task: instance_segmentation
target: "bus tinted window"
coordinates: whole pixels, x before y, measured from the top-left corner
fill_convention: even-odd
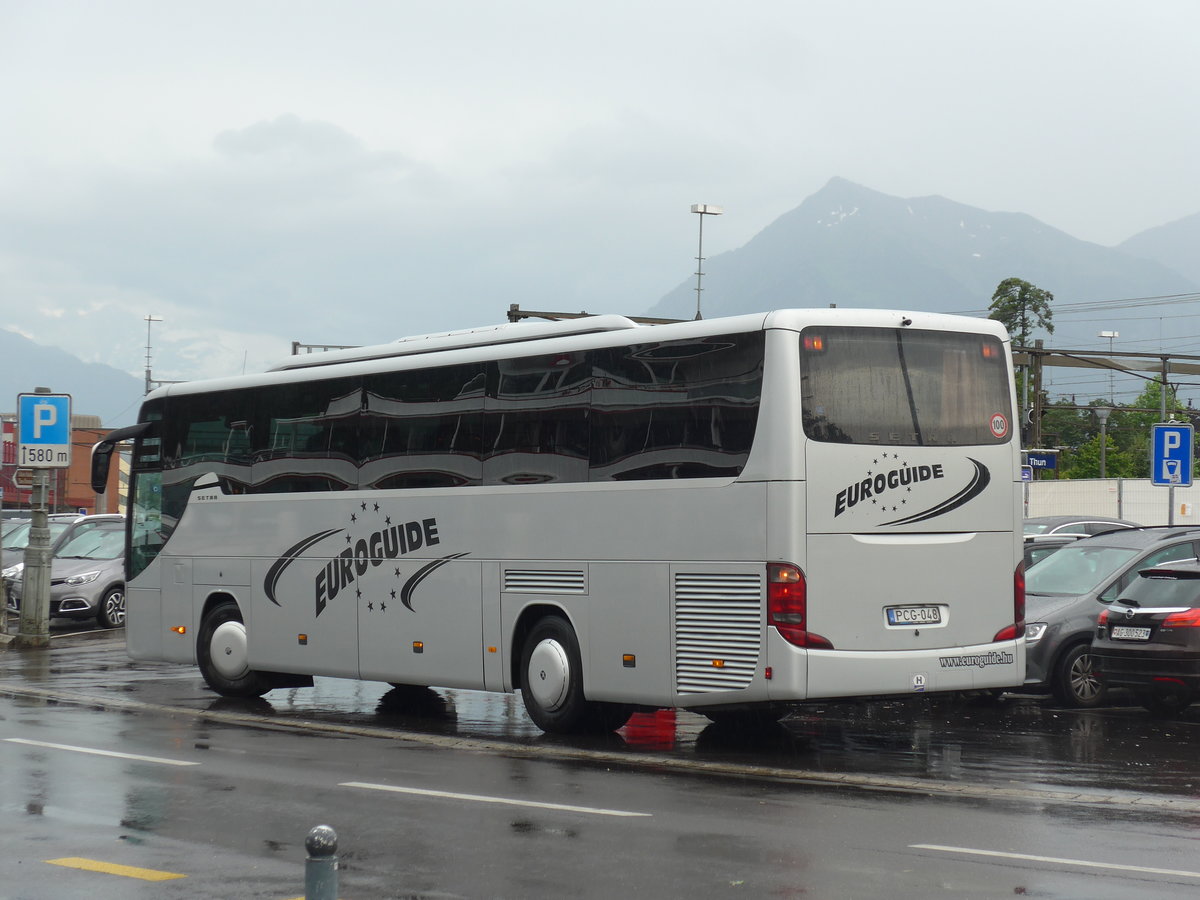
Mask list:
[[[616,480],[732,476],[742,471],[752,443],[761,392],[764,345],[762,332],[683,342],[652,343],[595,352],[596,384],[591,431],[592,480]]]
[[[249,389],[172,396],[163,445],[164,492],[174,513],[176,494],[186,495],[199,476],[215,474],[224,493],[252,493],[718,477],[740,474],[753,444],[762,385],[765,339],[762,331],[683,341],[660,342],[374,374],[359,378],[310,379]]]
[[[219,476],[228,491],[242,491],[251,481],[250,467],[252,459],[251,441],[253,400],[254,392],[250,390],[187,395],[170,399],[164,417],[167,423],[163,429],[163,468],[183,470],[170,480],[175,483],[210,472]]]
[[[482,484],[482,430],[484,383],[484,369],[482,363],[370,375],[365,380],[365,402],[360,426],[361,458],[360,488],[436,487]]]
[[[498,361],[489,367],[490,381],[486,404],[484,477],[489,484],[513,484],[559,482],[584,482],[588,480],[589,436],[588,412],[591,401],[592,374],[589,354],[581,351]]]
[[[335,379],[314,384],[285,384],[262,389],[255,398],[256,427],[251,435],[254,456],[252,487],[253,492],[281,492],[347,489],[357,484],[358,423],[362,391],[357,379]]]
[[[1012,438],[1013,424],[1008,417],[1010,402],[1004,348],[998,339],[989,336],[903,329],[829,327],[804,329],[801,342],[802,412],[805,435],[817,441],[860,444],[927,445],[1003,444]]]

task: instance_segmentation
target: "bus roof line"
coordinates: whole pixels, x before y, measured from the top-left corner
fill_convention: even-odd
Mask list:
[[[532,324],[503,324],[452,332],[438,333],[405,338],[385,344],[325,352],[290,358],[269,368],[267,372],[280,371],[442,351],[463,348],[542,340],[564,336],[613,331],[643,327],[631,319],[618,315],[597,315],[578,319]]]

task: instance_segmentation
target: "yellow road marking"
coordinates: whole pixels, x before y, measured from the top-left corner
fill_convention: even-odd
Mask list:
[[[148,881],[163,881],[183,878],[187,875],[158,870],[128,866],[83,858],[70,857],[44,861],[50,864],[96,872],[116,875]]]

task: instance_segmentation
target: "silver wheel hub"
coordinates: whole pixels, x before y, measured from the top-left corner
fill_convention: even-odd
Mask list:
[[[240,622],[229,621],[221,624],[214,630],[210,644],[210,658],[213,666],[221,676],[231,680],[236,680],[246,675],[249,670],[247,647],[247,635],[245,625]]]
[[[569,692],[571,672],[569,659],[564,647],[557,640],[547,639],[537,643],[531,654],[525,684],[538,706],[550,712],[557,711],[565,702]]]
[[[117,592],[109,595],[105,602],[105,609],[107,617],[112,624],[116,625],[123,624],[125,617],[125,596],[123,592]]]

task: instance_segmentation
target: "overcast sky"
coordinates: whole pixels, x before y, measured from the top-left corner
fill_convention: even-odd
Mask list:
[[[1077,237],[1106,245],[1200,211],[1200,84],[1196,56],[1200,6],[1195,0],[1006,2],[797,0],[578,3],[567,0],[408,2],[223,2],[0,0],[0,327],[141,376],[148,315],[153,315],[154,375],[166,380],[256,371],[290,352],[290,342],[359,344],[503,321],[508,306],[640,314],[695,270],[696,202],[723,205],[726,215],[705,223],[705,256],[736,248],[837,175],[896,196],[940,195],[989,210],[1026,212]]]

